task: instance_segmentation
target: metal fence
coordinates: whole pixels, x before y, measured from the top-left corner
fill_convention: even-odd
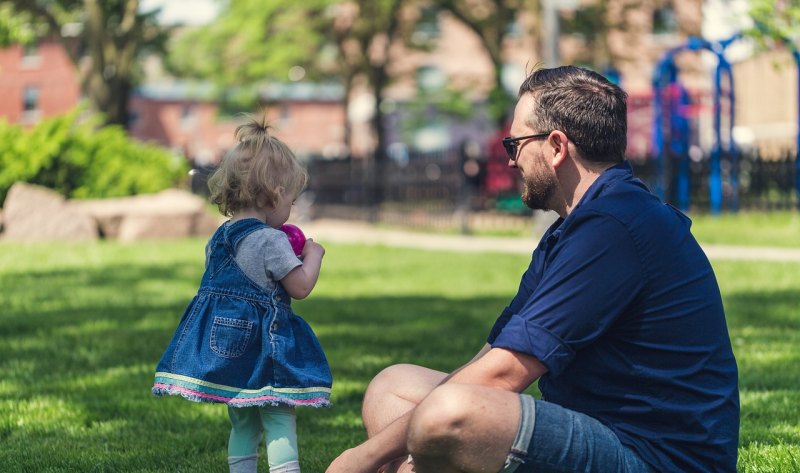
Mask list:
[[[788,150],[777,155],[763,156],[756,150],[734,155],[722,154],[720,163],[723,211],[736,211],[742,210],[753,211],[788,210],[800,208],[797,185],[798,173],[795,153]],[[696,212],[708,212],[710,208],[711,182],[711,161],[703,156],[696,160],[687,157],[674,157],[661,164],[652,158],[632,159],[635,174],[654,190],[659,191],[663,199],[685,210]]]
[[[308,164],[309,176],[308,194],[312,200],[312,218],[336,218],[366,220],[378,223],[459,231],[465,233],[474,231],[502,233],[530,229],[532,211],[522,208],[517,212],[497,211],[482,188],[483,169],[480,162],[466,158],[458,149],[443,152],[411,154],[401,161],[393,159],[379,165],[372,160],[313,160]],[[518,189],[508,189],[518,202]]]
[[[516,173],[505,190],[489,189],[486,184],[492,176],[487,175],[486,161],[467,158],[459,149],[444,152],[408,154],[403,160],[391,159],[379,166],[371,159],[335,160],[313,159],[307,163],[309,174],[309,185],[304,197],[310,218],[329,218],[348,219],[464,232],[515,233],[533,228],[533,212],[523,207],[519,199],[520,181]],[[722,156],[721,164],[724,211],[753,210],[781,210],[798,209],[796,157],[793,152],[767,158],[754,152],[731,156]],[[631,159],[635,174],[666,201],[693,212],[708,212],[710,204],[710,161],[702,156],[695,160],[684,157],[667,159],[663,164],[650,157]],[[198,193],[206,193],[206,181],[213,168],[207,167],[194,170],[191,189]]]

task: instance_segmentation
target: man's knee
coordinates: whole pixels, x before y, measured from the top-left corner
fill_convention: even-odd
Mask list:
[[[480,414],[470,407],[472,394],[468,386],[447,384],[438,387],[417,407],[410,421],[408,432],[408,448],[412,455],[441,455],[451,449],[455,449],[468,433],[468,426],[471,416]]]
[[[366,395],[368,396],[372,393],[377,393],[395,390],[397,385],[407,376],[408,370],[415,365],[401,364],[387,366],[373,378],[368,385]]]
[[[408,383],[414,379],[411,375],[415,365],[400,364],[387,367],[377,374],[370,382],[365,393],[362,408],[362,419],[367,429],[368,434],[372,435],[385,427],[386,423],[395,420],[386,417],[395,417],[392,413],[395,404],[393,400],[397,397],[404,383]],[[400,411],[396,416],[402,415]]]

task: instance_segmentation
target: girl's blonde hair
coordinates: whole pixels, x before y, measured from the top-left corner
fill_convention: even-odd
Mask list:
[[[235,212],[252,207],[263,209],[274,207],[285,194],[295,199],[305,186],[308,178],[306,171],[297,160],[294,154],[284,142],[269,133],[271,128],[267,123],[265,115],[260,121],[247,115],[247,122],[237,127],[235,134],[237,144],[225,157],[219,167],[209,179],[210,199],[212,203],[216,204],[223,215],[232,216]]]

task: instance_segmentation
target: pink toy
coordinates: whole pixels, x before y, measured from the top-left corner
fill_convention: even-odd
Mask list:
[[[296,255],[298,256],[301,254],[306,242],[306,238],[304,234],[299,227],[291,224],[283,224],[279,229],[285,233],[286,233],[292,248]]]

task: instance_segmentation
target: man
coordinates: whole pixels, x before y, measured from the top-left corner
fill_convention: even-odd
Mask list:
[[[709,262],[689,231],[690,220],[649,193],[624,160],[627,133],[625,93],[596,73],[575,67],[534,70],[521,87],[509,138],[504,139],[511,166],[520,170],[525,184],[522,200],[533,209],[551,209],[561,215],[540,240],[514,299],[495,322],[485,347],[468,363],[450,375],[414,365],[388,367],[372,381],[365,396],[362,416],[370,439],[340,455],[329,468],[328,473],[392,471],[439,472],[734,472],[736,468],[739,412],[736,363],[731,348],[718,286]],[[544,400],[519,394],[537,379]]]

